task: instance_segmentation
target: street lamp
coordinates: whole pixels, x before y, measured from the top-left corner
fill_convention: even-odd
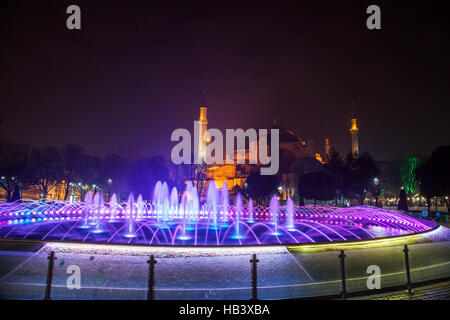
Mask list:
[[[379,207],[379,202],[378,204],[379,200],[378,198],[379,196],[379,190],[378,188],[379,180],[376,176],[373,180],[373,182],[375,186],[375,200],[376,198],[375,206],[378,207]]]

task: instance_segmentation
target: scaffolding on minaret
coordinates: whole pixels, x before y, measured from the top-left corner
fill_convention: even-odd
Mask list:
[[[329,143],[329,139],[327,138],[325,138],[325,154],[327,158],[330,154],[330,150],[331,148]]]
[[[357,120],[358,119],[355,118],[351,119],[351,127],[350,129],[352,145],[351,146],[352,150],[352,154],[355,155],[359,154],[359,150],[358,133],[359,130],[357,126]]]
[[[206,135],[208,122],[207,115],[206,91],[206,90],[207,89],[203,89],[202,92],[203,97],[203,101],[200,107],[199,127],[198,144],[198,159],[200,159],[200,161],[204,161],[206,157],[206,151],[207,139]]]

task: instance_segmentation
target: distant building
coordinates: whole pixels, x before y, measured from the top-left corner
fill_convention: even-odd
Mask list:
[[[280,196],[280,200],[286,200],[290,198],[297,202],[298,199],[298,192],[297,187],[299,174],[306,173],[315,172],[319,170],[324,162],[321,155],[317,151],[312,139],[299,138],[293,131],[279,125],[274,121],[273,128],[279,129],[280,135],[280,172],[279,170],[280,182],[279,190]]]
[[[317,152],[312,139],[302,139],[296,136],[293,131],[278,125],[275,118],[273,124],[268,130],[279,129],[280,163],[280,169],[279,173],[280,181],[279,193],[282,200],[287,200],[288,197],[295,199],[297,195],[297,179],[299,166],[302,168],[320,167],[323,162],[321,155]],[[237,164],[238,150],[235,150],[234,157],[234,164],[211,165],[207,167],[205,176],[206,180],[203,191],[203,195],[210,181],[215,181],[220,189],[226,181],[228,189],[231,194],[244,187],[245,181],[252,171],[261,165],[259,162],[255,165],[248,164],[249,154],[249,149],[247,146],[244,152],[246,164]],[[207,130],[208,119],[207,118],[207,107],[204,103],[200,108],[199,127],[201,137]],[[205,159],[206,153],[206,147],[208,142],[202,139],[199,143],[198,154],[199,159]]]

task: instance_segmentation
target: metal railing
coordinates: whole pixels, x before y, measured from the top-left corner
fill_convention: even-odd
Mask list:
[[[339,297],[343,300],[347,299],[348,295],[346,273],[346,255],[344,250],[340,250],[337,256],[339,260],[340,280],[340,292],[336,293],[336,297]],[[155,272],[164,272],[164,270],[155,270],[155,266],[157,262],[154,255],[150,255],[149,260],[147,260],[148,266],[147,293],[147,300],[155,300]],[[256,254],[252,254],[249,261],[251,265],[249,278],[251,286],[251,295],[249,299],[254,300],[258,300],[258,272],[257,265],[259,261]],[[52,251],[47,255],[48,264],[47,268],[45,292],[44,300],[52,300],[52,284],[54,272],[54,264],[57,259],[54,251]],[[410,268],[409,249],[407,244],[403,245],[404,259],[404,269],[406,277],[404,287],[409,294],[413,294],[412,288],[413,284],[411,279]]]

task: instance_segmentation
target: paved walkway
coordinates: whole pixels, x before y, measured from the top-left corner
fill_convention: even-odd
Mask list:
[[[355,298],[355,300],[450,300],[450,281],[440,283],[416,288],[413,289],[413,294],[409,295],[406,290],[376,295]]]

